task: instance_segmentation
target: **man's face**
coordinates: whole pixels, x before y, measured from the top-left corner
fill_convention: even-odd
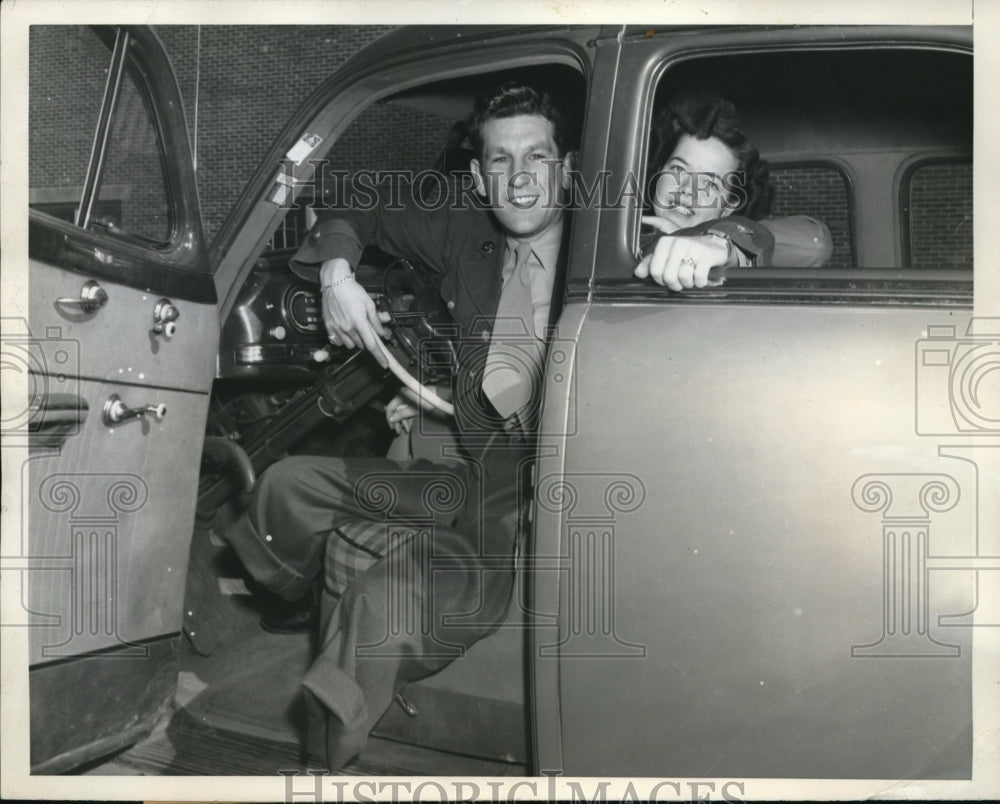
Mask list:
[[[556,226],[563,215],[564,191],[569,185],[569,156],[561,157],[554,139],[554,124],[542,115],[521,115],[488,120],[482,127],[483,147],[482,160],[471,160],[471,168],[476,178],[477,188],[488,200],[499,223],[512,238],[525,240],[532,239]]]

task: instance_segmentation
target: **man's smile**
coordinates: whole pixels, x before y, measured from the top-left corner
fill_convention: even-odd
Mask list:
[[[508,199],[513,206],[519,209],[529,209],[535,206],[538,202],[539,196],[536,194],[529,195],[509,196]]]

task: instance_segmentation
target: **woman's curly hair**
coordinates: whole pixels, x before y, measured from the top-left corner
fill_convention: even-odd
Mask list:
[[[655,116],[651,134],[650,156],[647,173],[650,178],[648,198],[653,198],[652,192],[657,174],[669,158],[682,135],[687,134],[699,139],[715,137],[730,148],[738,160],[738,169],[742,175],[740,203],[732,212],[757,220],[764,218],[769,214],[774,195],[768,163],[760,158],[758,150],[752,146],[739,128],[739,115],[733,103],[715,94],[699,92],[681,94],[674,97],[668,105]]]

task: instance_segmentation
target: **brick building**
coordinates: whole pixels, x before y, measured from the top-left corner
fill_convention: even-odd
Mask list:
[[[194,132],[193,112],[197,96],[197,170],[202,213],[206,238],[211,241],[240,191],[293,112],[322,81],[364,46],[391,30],[392,26],[159,26],[157,30],[173,63],[187,111],[189,132]]]

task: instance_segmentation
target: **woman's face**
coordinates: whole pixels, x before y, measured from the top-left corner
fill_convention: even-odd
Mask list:
[[[669,220],[680,228],[688,228],[709,220],[715,220],[729,214],[736,205],[733,190],[742,184],[735,179],[734,173],[739,167],[738,157],[722,141],[714,137],[699,139],[685,133],[680,138],[673,152],[661,170],[655,186],[653,204],[656,214]]]

